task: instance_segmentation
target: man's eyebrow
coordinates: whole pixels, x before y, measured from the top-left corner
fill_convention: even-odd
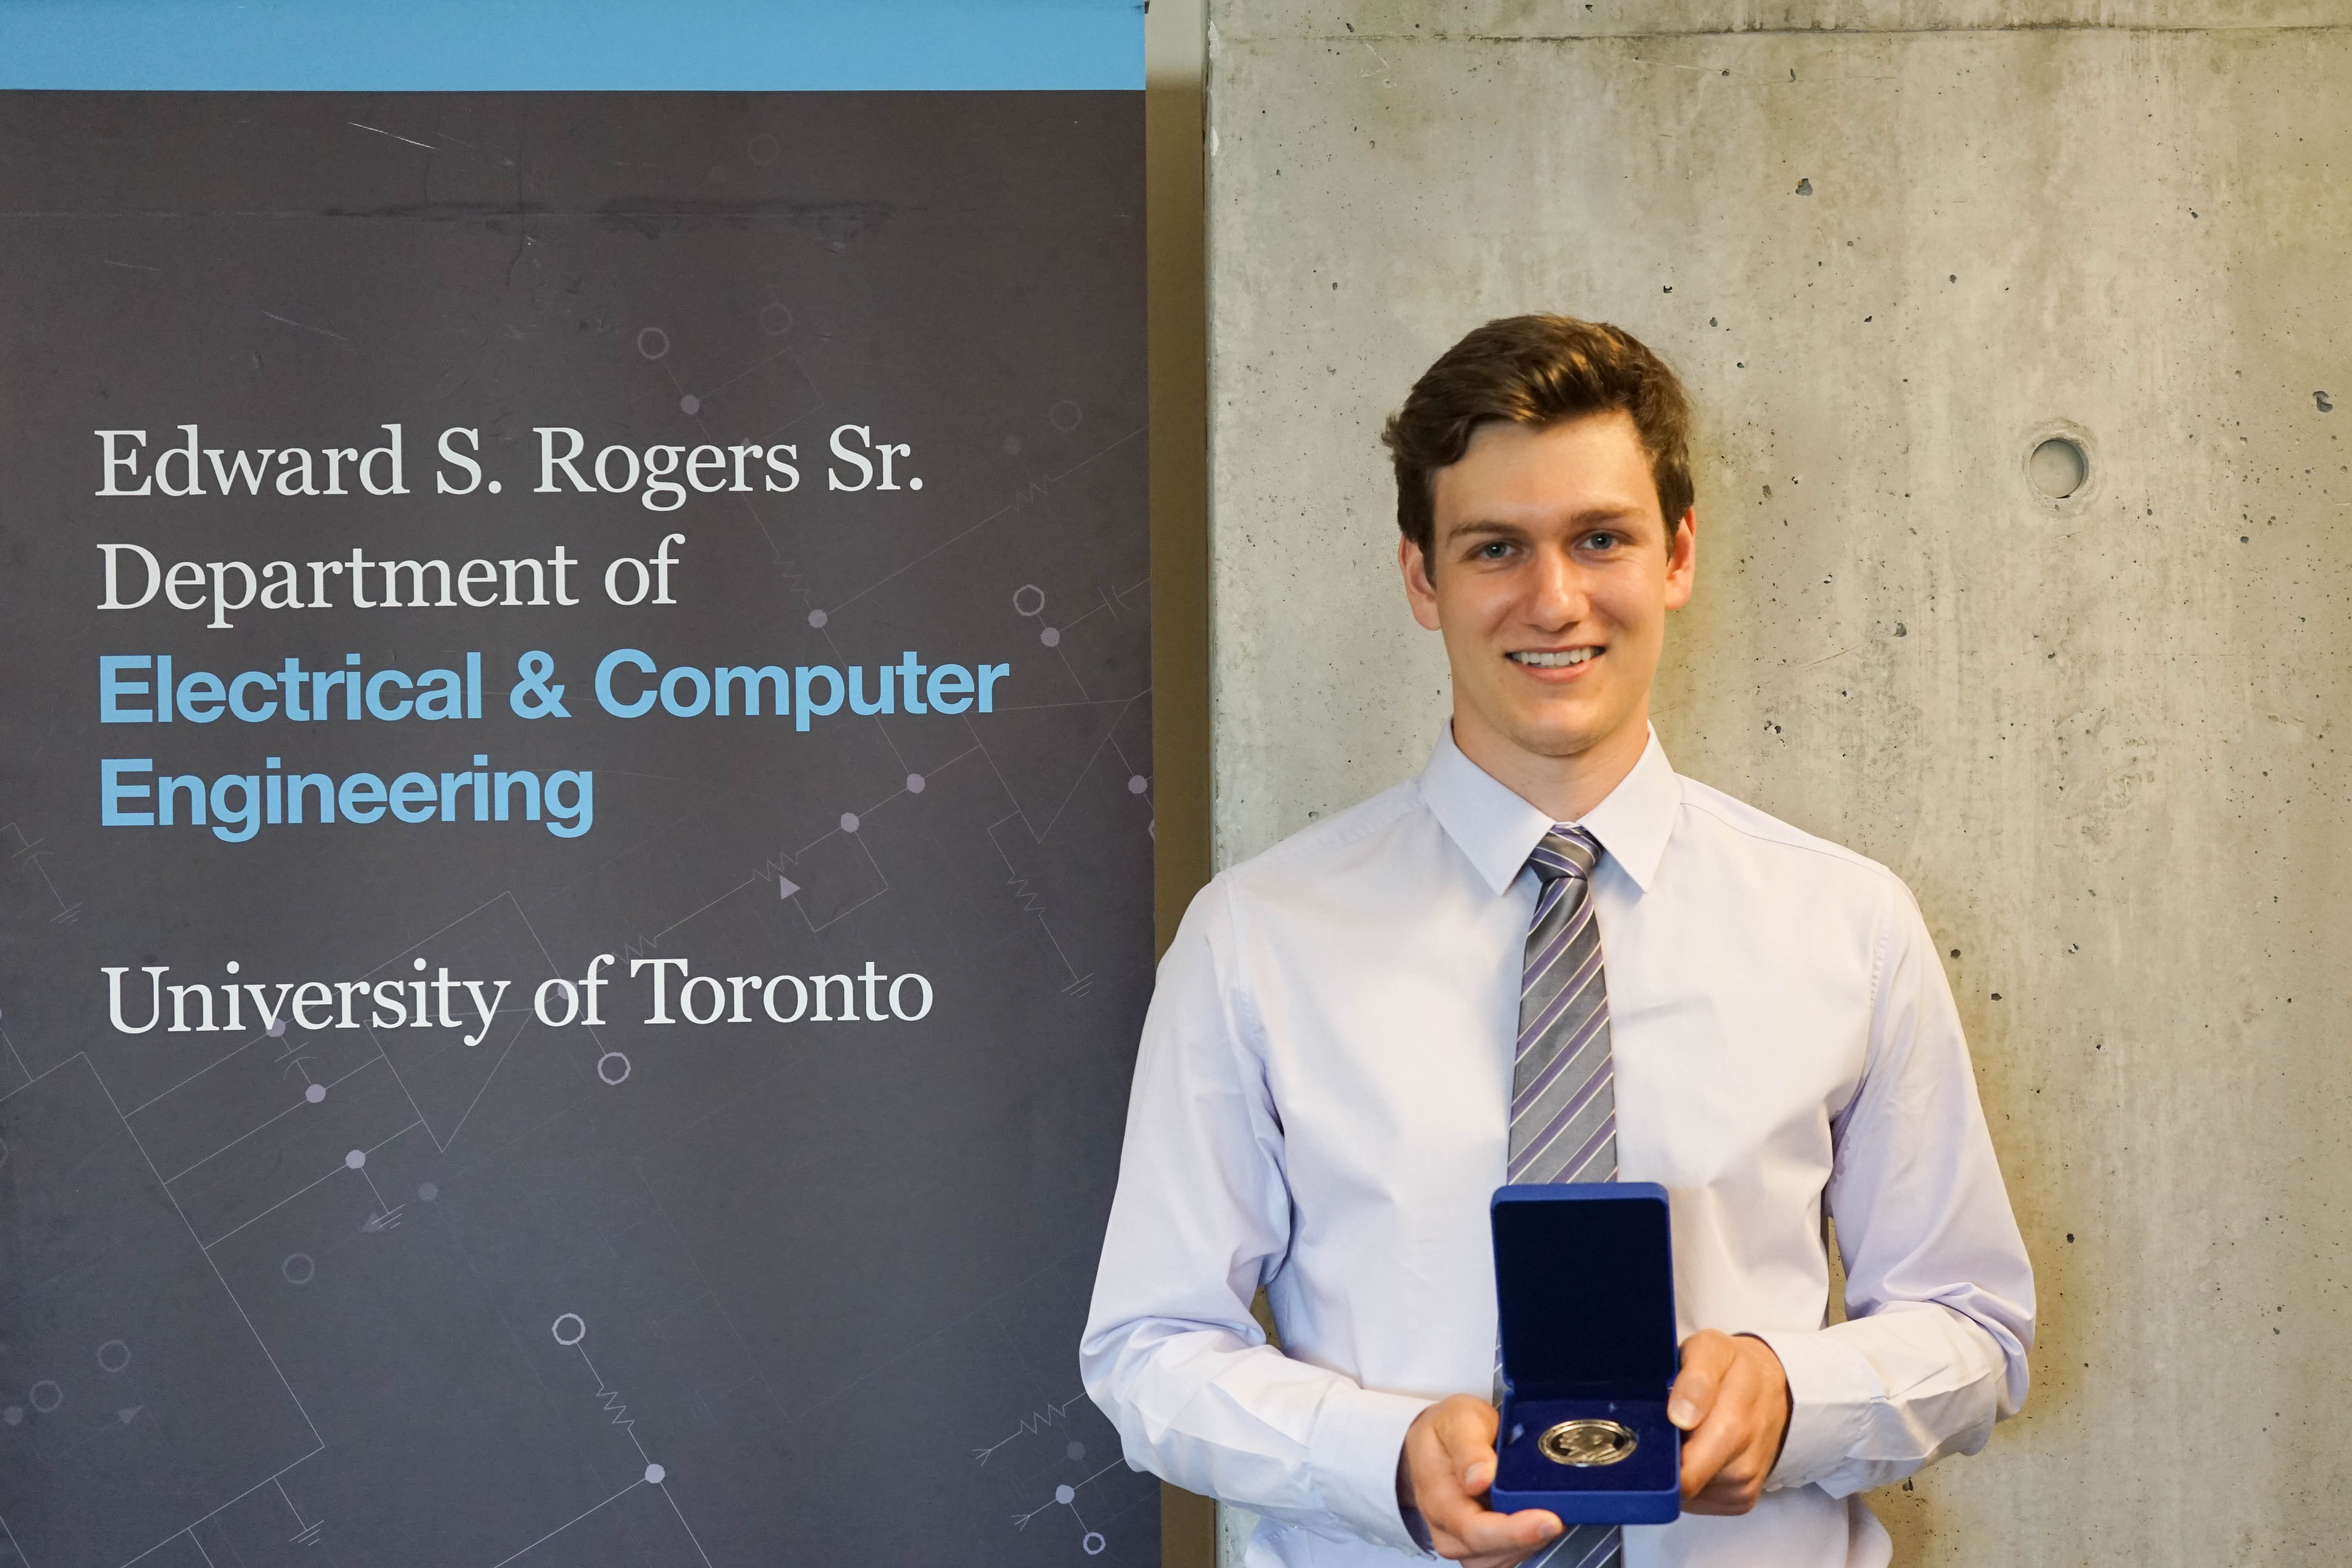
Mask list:
[[[1456,539],[1472,535],[1523,535],[1527,531],[1523,526],[1496,520],[1481,520],[1458,525],[1447,531],[1447,539]]]
[[[1570,520],[1573,525],[1580,527],[1597,523],[1612,523],[1641,519],[1644,514],[1643,509],[1637,504],[1628,503],[1622,505],[1601,505],[1585,509],[1575,513]]]
[[[1530,531],[1527,525],[1493,519],[1481,519],[1456,525],[1445,531],[1444,538],[1449,542],[1473,537],[1525,537]],[[1638,520],[1643,514],[1639,506],[1628,505],[1601,505],[1585,508],[1572,514],[1569,520],[1570,529],[1580,529],[1597,524],[1622,522],[1630,519]]]

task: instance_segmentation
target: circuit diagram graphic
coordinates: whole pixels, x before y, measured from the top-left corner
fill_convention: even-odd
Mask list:
[[[1080,1550],[1089,1556],[1099,1556],[1108,1549],[1108,1539],[1101,1531],[1089,1527],[1078,1505],[1080,1492],[1094,1482],[1125,1469],[1124,1461],[1114,1458],[1078,1479],[1058,1481],[1052,1486],[1050,1500],[1013,1517],[1014,1528],[1025,1531],[1034,1519],[1057,1508],[1067,1509],[1076,1528]],[[973,1450],[976,1461],[983,1465],[1001,1449],[1016,1441],[1062,1428],[1067,1439],[1062,1446],[1063,1457],[1075,1465],[1087,1461],[1090,1452],[1085,1441],[1067,1434],[1071,1412],[1091,1408],[1082,1394],[1057,1403],[1050,1403],[1024,1418],[1014,1431],[988,1447]]]

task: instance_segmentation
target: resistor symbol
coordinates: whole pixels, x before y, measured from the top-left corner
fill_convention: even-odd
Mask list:
[[[612,1415],[611,1425],[625,1427],[633,1427],[635,1420],[625,1416],[626,1407],[617,1389],[604,1387],[599,1374],[599,1388],[593,1396],[599,1399],[604,1409]],[[594,1373],[593,1365],[591,1362],[588,1368]],[[583,1358],[587,1360],[583,1350]]]
[[[1024,1417],[1015,1430],[994,1444],[972,1451],[976,1461],[984,1465],[996,1450],[1024,1436],[1033,1436],[1064,1421],[1066,1412],[1080,1403],[1086,1395],[1080,1394],[1065,1402],[1047,1404],[1041,1409]]]
[[[1024,912],[1043,915],[1046,905],[1042,895],[1033,892],[1031,879],[1015,876],[1006,879]]]

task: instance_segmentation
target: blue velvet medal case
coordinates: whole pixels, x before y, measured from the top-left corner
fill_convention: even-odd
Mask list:
[[[1667,1194],[1654,1183],[1506,1185],[1490,1203],[1503,1378],[1497,1468],[1488,1505],[1496,1511],[1548,1509],[1567,1523],[1655,1524],[1679,1517],[1679,1434],[1664,1412],[1678,1363]],[[1564,1422],[1593,1419],[1617,1423],[1633,1433],[1633,1451],[1612,1464],[1560,1463],[1543,1452],[1543,1436]]]

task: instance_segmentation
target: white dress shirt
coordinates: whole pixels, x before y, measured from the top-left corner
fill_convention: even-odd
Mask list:
[[[1220,875],[1194,900],[1161,966],[1140,1046],[1119,1180],[1080,1359],[1087,1389],[1119,1429],[1130,1465],[1262,1514],[1249,1568],[1391,1564],[1419,1552],[1400,1517],[1394,1480],[1405,1430],[1424,1406],[1454,1392],[1489,1395],[1497,1329],[1486,1206],[1504,1176],[1520,973],[1538,881],[1525,866],[1549,819],[1464,756],[1446,734],[1423,773]],[[1780,1460],[1753,1512],[1625,1530],[1625,1567],[1873,1568],[1889,1560],[1889,1538],[1856,1495],[1951,1452],[1975,1453],[2024,1397],[2034,1310],[2031,1269],[2002,1186],[1948,982],[1914,900],[1892,872],[1674,773],[1654,735],[1634,771],[1581,822],[1606,850],[1593,879],[1612,1017],[1621,1177],[1661,1183],[1670,1192],[1679,1335],[1706,1328],[1759,1335],[1785,1366],[1793,1407]],[[1824,1215],[1835,1217],[1850,1321],[1829,1326]],[[1249,1310],[1263,1285],[1282,1345],[1269,1346]]]

